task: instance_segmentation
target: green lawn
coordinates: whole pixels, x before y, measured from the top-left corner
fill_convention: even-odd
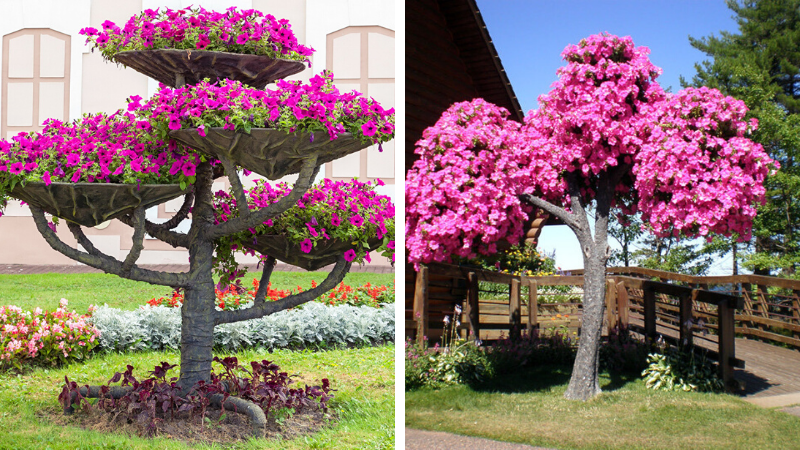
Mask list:
[[[55,310],[61,298],[66,298],[69,302],[69,308],[85,314],[90,304],[107,304],[112,307],[129,310],[134,310],[153,297],[169,296],[171,292],[169,287],[159,286],[123,279],[115,275],[103,274],[38,274],[34,275],[0,275],[0,305],[15,305],[29,311],[37,307],[47,310]],[[272,287],[278,289],[296,289],[298,285],[306,289],[310,287],[312,279],[320,283],[327,276],[327,272],[283,272],[277,271],[272,274]],[[384,285],[394,282],[394,274],[349,273],[344,280],[346,284],[356,287],[368,283],[375,285]],[[253,278],[260,278],[260,273],[252,272],[245,277],[243,283],[250,287]]]
[[[394,449],[394,345],[382,347],[311,352],[296,352],[281,350],[273,352],[244,351],[234,354],[242,361],[267,359],[275,362],[291,374],[297,374],[297,379],[312,384],[319,384],[321,378],[328,377],[334,389],[338,389],[331,403],[332,409],[340,414],[341,421],[311,436],[290,441],[249,440],[234,447],[246,449],[298,449],[315,448],[348,449]],[[178,364],[179,354],[175,352],[148,352],[132,354],[101,354],[82,364],[77,364],[54,370],[38,369],[24,375],[0,374],[0,449],[21,449],[42,450],[47,449],[184,449],[190,446],[165,438],[147,439],[123,435],[87,431],[77,427],[54,425],[46,419],[46,414],[60,414],[60,406],[57,400],[65,375],[81,384],[104,384],[115,371],[123,371],[126,364],[132,364],[137,370],[133,373],[143,375],[161,361]],[[203,445],[193,448],[213,448]]]
[[[235,446],[236,448],[301,449],[309,448],[384,449],[394,448],[394,411],[395,405],[394,344],[374,348],[344,349],[316,352],[279,350],[272,353],[255,350],[245,350],[235,354],[241,361],[268,359],[277,363],[300,382],[319,385],[321,378],[329,378],[336,392],[330,408],[340,416],[340,421],[311,436],[290,441],[252,440]],[[33,369],[21,375],[0,372],[0,449],[122,449],[137,448],[182,449],[188,446],[167,438],[145,439],[117,433],[102,433],[53,424],[46,417],[61,413],[57,399],[65,376],[81,384],[101,384],[130,363],[136,368],[135,374],[144,375],[162,360],[177,364],[179,360],[178,352],[144,352],[123,354],[113,353],[95,354],[83,363],[55,369]],[[61,297],[70,299],[70,308],[84,313],[90,304],[105,303],[122,309],[135,309],[154,296],[167,295],[168,288],[124,280],[112,275],[98,274],[0,275],[0,304],[15,304],[26,309],[40,308],[55,309]],[[273,287],[282,288],[309,287],[312,279],[321,281],[327,273],[276,272],[273,276]],[[359,286],[368,282],[377,285],[394,282],[393,274],[352,273],[344,280],[347,284]]]
[[[504,379],[487,389],[478,391],[460,385],[439,390],[425,389],[406,393],[406,427],[444,431],[505,441],[566,449],[800,449],[800,418],[775,410],[759,408],[731,395],[652,391],[645,388],[642,380],[604,376],[601,385],[604,391],[599,397],[585,403],[564,400],[563,395],[569,378],[570,368],[544,367]]]

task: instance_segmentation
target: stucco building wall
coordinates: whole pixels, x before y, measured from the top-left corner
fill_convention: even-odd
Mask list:
[[[177,9],[198,4],[193,1],[165,0],[0,0],[0,36],[5,42],[17,34],[26,36],[11,43],[10,50],[4,55],[6,45],[0,46],[0,70],[5,88],[0,93],[0,112],[0,126],[4,126],[3,139],[20,132],[20,127],[7,126],[7,122],[18,123],[31,122],[26,131],[42,129],[36,111],[55,111],[61,106],[70,121],[85,113],[110,112],[126,107],[126,99],[134,94],[148,99],[158,88],[158,83],[133,70],[104,61],[98,52],[91,52],[79,30],[90,26],[99,29],[106,19],[121,25],[143,10],[167,7]],[[395,8],[393,0],[207,0],[202,3],[204,8],[220,11],[232,6],[247,9],[253,8],[289,20],[300,43],[316,49],[310,68],[288,79],[305,81],[325,69],[334,69],[335,83],[341,90],[355,89],[377,100],[386,107],[393,107],[395,81],[394,52]],[[49,247],[36,230],[28,208],[15,201],[10,203],[0,221],[0,264],[78,264]],[[383,153],[375,146],[326,166],[319,176],[337,179],[357,177],[363,180],[380,178],[387,183],[380,193],[394,197],[395,142],[383,145]],[[90,240],[103,252],[123,259],[130,249],[132,229],[116,220],[85,230]],[[153,239],[146,239],[139,264],[188,264],[188,252]],[[47,78],[47,64],[53,65],[60,55],[52,50],[51,38],[25,37],[29,34],[51,34],[49,30],[59,33],[67,40],[61,60],[66,72],[61,79]],[[166,221],[181,206],[182,198],[147,210],[147,219],[157,222]],[[64,223],[58,226],[58,234],[66,243],[76,244]],[[56,98],[52,93],[54,81],[66,84],[64,96]],[[30,80],[14,78],[15,74],[30,72],[28,65],[38,70]],[[215,189],[228,189],[227,179],[215,182]],[[381,257],[373,257],[373,264],[385,265],[390,263]],[[38,61],[27,51],[35,48],[38,52]],[[187,220],[177,230],[188,230]],[[255,262],[253,258],[243,257],[244,262]],[[252,185],[252,178],[244,181],[245,186]],[[293,182],[295,177],[289,176],[286,181]]]

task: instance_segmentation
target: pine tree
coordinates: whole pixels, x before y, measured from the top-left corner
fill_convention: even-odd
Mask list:
[[[744,257],[743,265],[757,273],[787,276],[794,275],[800,261],[800,165],[797,160],[800,155],[800,0],[728,0],[728,6],[734,13],[739,33],[720,32],[719,36],[713,35],[699,39],[689,37],[691,45],[706,54],[710,59],[695,65],[697,73],[689,83],[681,79],[683,85],[706,86],[719,89],[724,93],[743,100],[750,109],[749,116],[759,120],[759,127],[752,137],[754,141],[761,143],[772,158],[780,162],[781,168],[777,175],[766,180],[768,204],[760,208],[753,229],[754,240],[750,250]]]

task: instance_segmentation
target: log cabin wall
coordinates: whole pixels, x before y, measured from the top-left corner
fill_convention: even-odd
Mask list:
[[[415,144],[422,136],[423,131],[434,124],[452,103],[482,98],[510,110],[513,120],[523,121],[524,115],[474,0],[406,0],[406,6],[406,79],[406,127],[405,160],[406,170],[410,169],[417,157],[414,153]],[[458,296],[463,296],[463,286],[447,286],[438,284],[454,283],[452,280],[433,280],[432,293],[434,303],[442,309],[431,320],[441,320],[445,307],[451,309]],[[411,265],[406,264],[406,322],[413,321],[412,313],[416,275]]]

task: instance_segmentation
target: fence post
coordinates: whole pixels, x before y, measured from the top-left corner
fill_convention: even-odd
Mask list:
[[[616,285],[617,291],[617,310],[619,315],[618,319],[620,327],[620,329],[627,329],[629,324],[629,302],[628,298],[627,289],[623,280]]]
[[[793,290],[792,307],[792,319],[794,324],[800,324],[800,291],[796,290]],[[800,333],[796,332],[793,332],[793,337],[796,339],[800,338]]]
[[[718,303],[719,346],[718,350],[720,375],[725,385],[729,390],[733,385],[734,380],[732,363],[735,357],[735,331],[734,316],[735,308],[726,301]]]
[[[468,272],[468,291],[467,312],[470,328],[475,340],[479,340],[480,327],[479,320],[479,287],[477,274],[474,272]]]
[[[538,286],[536,281],[529,281],[528,319],[527,330],[528,335],[531,336],[534,329],[538,329]]]
[[[679,301],[679,317],[680,339],[679,346],[687,349],[693,347],[693,316],[692,312],[693,302],[696,298],[699,291],[698,289],[693,289],[690,295],[681,295]]]
[[[643,282],[643,295],[644,317],[645,336],[648,342],[654,342],[656,339],[656,311],[655,292],[652,286],[647,282]]]
[[[610,336],[617,325],[615,310],[616,302],[617,304],[616,291],[616,286],[613,279],[607,279],[607,286],[605,299],[606,307],[607,333]]]
[[[758,300],[757,304],[760,315],[764,318],[769,318],[769,310],[768,306],[767,297],[768,291],[765,285],[757,284],[757,294]],[[757,327],[761,330],[767,330],[767,326],[763,324],[759,323]]]
[[[510,338],[519,339],[521,332],[521,305],[520,296],[521,286],[520,279],[516,278],[511,280],[510,288],[509,307]]]
[[[424,340],[428,332],[428,301],[428,282],[429,268],[425,265],[421,265],[416,275],[413,312],[415,320],[417,324],[416,337],[418,344],[423,345]]]

